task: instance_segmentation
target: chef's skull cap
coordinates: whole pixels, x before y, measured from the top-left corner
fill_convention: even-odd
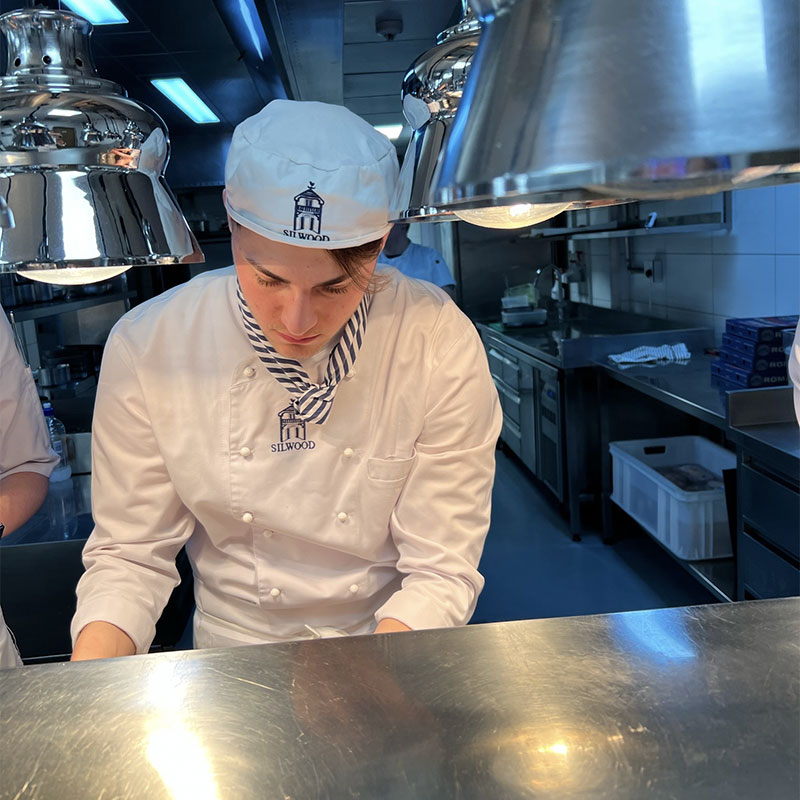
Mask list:
[[[335,249],[355,246],[379,239],[390,229],[389,206],[398,176],[397,157],[393,143],[364,120],[342,106],[316,102],[274,100],[258,113],[239,124],[234,131],[225,169],[225,203],[230,217],[245,227],[272,240],[305,247]]]

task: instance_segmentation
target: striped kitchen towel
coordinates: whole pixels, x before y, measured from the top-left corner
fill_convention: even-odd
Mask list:
[[[609,355],[608,359],[613,363],[618,365],[631,364],[640,364],[658,362],[673,362],[690,360],[691,356],[684,342],[672,345],[652,346],[640,346],[620,354]]]

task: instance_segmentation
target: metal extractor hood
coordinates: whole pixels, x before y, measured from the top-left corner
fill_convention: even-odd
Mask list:
[[[439,210],[432,205],[432,193],[434,176],[443,151],[443,143],[455,116],[473,55],[476,50],[480,33],[480,24],[471,12],[468,3],[464,2],[463,15],[458,24],[439,34],[436,46],[422,54],[410,67],[404,77],[401,93],[404,115],[415,132],[406,150],[390,214],[392,221],[408,222],[423,221],[445,221],[455,218],[453,213]]]
[[[438,209],[465,203],[479,205],[492,199],[518,203],[583,199],[586,192],[629,198],[681,197],[800,179],[800,70],[798,66],[800,15],[798,0],[491,0],[471,0],[483,30],[455,120],[452,124],[433,199]]]
[[[167,130],[162,120],[150,109],[128,98],[122,86],[98,77],[89,50],[90,22],[64,11],[29,9],[0,15],[0,30],[5,35],[8,61],[5,75],[0,80],[0,194],[13,214],[16,227],[0,231],[0,272],[18,272],[26,276],[55,283],[93,282],[121,272],[132,266],[199,262],[204,259],[163,176],[169,149]]]
[[[462,18],[457,25],[442,32],[437,38],[437,45],[422,55],[411,65],[404,78],[401,95],[405,117],[415,131],[406,151],[392,205],[391,221],[420,222],[452,221],[457,216],[474,224],[490,227],[512,227],[526,226],[566,210],[613,205],[631,201],[596,194],[587,190],[577,193],[571,202],[541,203],[532,208],[530,204],[519,205],[518,199],[500,197],[482,198],[478,203],[467,200],[450,204],[447,209],[434,206],[434,190],[444,154],[447,137],[455,118],[480,37],[480,25],[467,0],[463,0]]]

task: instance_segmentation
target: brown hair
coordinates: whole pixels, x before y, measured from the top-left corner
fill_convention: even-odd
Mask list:
[[[386,281],[384,277],[373,274],[369,280],[365,280],[364,267],[366,262],[372,262],[377,258],[382,248],[383,239],[381,238],[358,246],[336,249],[331,249],[327,251],[350,279],[361,289],[374,293],[384,288]]]
[[[370,262],[377,258],[382,249],[383,237],[357,246],[335,249],[327,249],[326,251],[343,271],[353,282],[360,289],[374,293],[384,288],[387,282],[385,276],[377,276],[373,273],[367,281],[364,271],[365,262]],[[231,219],[232,229],[242,227],[238,221]]]

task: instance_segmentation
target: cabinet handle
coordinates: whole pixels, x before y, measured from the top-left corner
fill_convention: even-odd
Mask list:
[[[491,347],[488,354],[501,361],[507,366],[512,367],[518,371],[519,371],[519,365],[517,361],[510,359],[497,351]]]
[[[496,381],[494,381],[497,391],[516,404],[519,405],[521,401],[520,397],[515,393],[513,393],[504,386]]]

